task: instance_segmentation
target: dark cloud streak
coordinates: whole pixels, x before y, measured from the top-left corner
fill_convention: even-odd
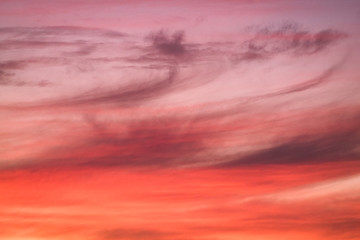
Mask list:
[[[94,28],[89,28],[77,26],[47,26],[43,27],[6,27],[0,28],[0,35],[9,35],[13,38],[23,38],[30,39],[52,37],[68,35],[75,35],[77,36],[86,35],[95,36],[93,35],[103,36],[111,38],[119,38],[127,36],[126,34],[121,32],[109,30]]]
[[[239,157],[238,159],[218,165],[218,167],[224,167],[228,168],[245,166],[250,165],[261,165],[284,164],[303,164],[327,162],[350,160],[360,160],[360,155],[355,149],[360,145],[360,131],[359,127],[355,127],[351,130],[338,133],[329,133],[322,136],[310,136],[298,137],[289,141],[265,150],[261,150],[243,157]]]
[[[146,240],[154,239],[158,240],[171,238],[174,239],[179,239],[175,237],[177,234],[173,232],[167,232],[157,231],[145,229],[131,229],[117,228],[115,229],[99,231],[99,235],[100,239],[109,240],[115,240],[113,239],[122,240],[128,239],[141,240],[143,239]]]
[[[91,92],[83,94],[82,95],[62,100],[58,102],[49,102],[49,105],[55,105],[64,106],[69,105],[73,106],[75,105],[98,104],[102,104],[111,103],[121,105],[130,105],[138,103],[143,101],[152,99],[162,95],[168,93],[176,81],[177,77],[177,68],[169,68],[168,76],[161,80],[155,81],[152,79],[147,83],[130,85],[116,90],[111,91],[97,92]]]
[[[310,54],[314,54],[324,50],[338,41],[347,37],[346,33],[331,29],[327,29],[316,32],[307,31],[302,29],[301,26],[295,23],[287,23],[276,27],[261,27],[255,29],[256,33],[253,38],[244,42],[243,47],[246,52],[238,54],[239,60],[247,60],[264,59],[279,54],[286,53],[290,53],[296,56]]]

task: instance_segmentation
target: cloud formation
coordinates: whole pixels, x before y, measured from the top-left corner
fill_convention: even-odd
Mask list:
[[[101,239],[107,240],[106,239],[112,240],[110,239],[120,239],[118,240],[125,239],[165,239],[169,237],[176,237],[174,236],[175,234],[174,233],[170,233],[158,231],[149,230],[143,229],[145,230],[137,229],[113,229],[111,230],[107,230],[101,231],[99,235]]]
[[[77,26],[49,26],[45,27],[4,27],[0,28],[0,35],[5,35],[12,38],[19,39],[45,39],[51,37],[59,37],[66,36],[70,35],[79,37],[80,36],[84,36],[89,35],[93,37],[95,36],[99,36],[115,38],[120,38],[126,36],[126,34],[116,31],[107,30],[96,28],[89,28]]]
[[[135,240],[177,240],[260,239],[293,240],[314,239],[319,240],[358,239],[359,212],[360,130],[359,125],[360,105],[357,63],[360,56],[356,47],[359,34],[349,9],[341,6],[349,4],[315,1],[316,8],[308,8],[312,3],[295,0],[285,4],[275,0],[269,2],[247,1],[158,1],[150,3],[143,1],[50,1],[37,0],[33,6],[24,0],[17,2],[4,0],[0,8],[0,169],[0,238],[4,239]],[[300,23],[270,24],[290,16]],[[255,27],[241,30],[254,23]]]
[[[184,41],[185,35],[183,31],[177,31],[171,34],[170,34],[163,30],[159,30],[161,31],[151,33],[148,37],[148,38],[151,42],[153,47],[161,53],[168,55],[179,56],[185,55],[186,49],[184,45]]]
[[[299,24],[293,23],[286,23],[279,26],[263,27],[254,28],[255,36],[249,40],[245,41],[243,45],[246,52],[239,56],[242,59],[259,59],[268,58],[274,55],[285,53],[297,55],[315,54],[326,49],[340,40],[347,37],[346,33],[332,29],[326,29],[315,32],[311,32],[303,29]]]
[[[354,150],[358,147],[360,141],[359,136],[359,129],[355,128],[349,132],[345,132],[338,134],[331,134],[319,137],[308,137],[300,138],[273,147],[269,149],[262,150],[241,158],[237,160],[225,163],[222,165],[228,167],[234,167],[255,164],[253,165],[262,164],[298,164],[315,163],[332,161],[357,160],[359,157],[359,153]]]

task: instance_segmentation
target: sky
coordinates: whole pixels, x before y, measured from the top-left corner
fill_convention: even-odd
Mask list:
[[[60,0],[0,0],[0,239],[7,240],[298,240],[359,240],[360,236],[360,70],[360,2],[356,0],[173,0]]]

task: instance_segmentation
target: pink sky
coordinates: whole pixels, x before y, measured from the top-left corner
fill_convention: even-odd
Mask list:
[[[171,240],[270,240],[274,239],[351,240],[360,239],[360,145],[359,48],[360,3],[354,0],[338,1],[233,0],[219,1],[114,1],[69,1],[0,1],[0,238],[6,240],[55,240],[59,239],[94,240]]]

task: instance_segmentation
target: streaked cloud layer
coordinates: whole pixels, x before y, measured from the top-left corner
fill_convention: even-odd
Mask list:
[[[360,239],[360,234],[360,176],[360,105],[358,77],[360,4],[356,1],[249,1],[80,1],[12,1],[0,0],[0,238],[7,240],[83,239],[104,240],[110,239],[185,240],[243,239],[247,240],[270,239]]]

